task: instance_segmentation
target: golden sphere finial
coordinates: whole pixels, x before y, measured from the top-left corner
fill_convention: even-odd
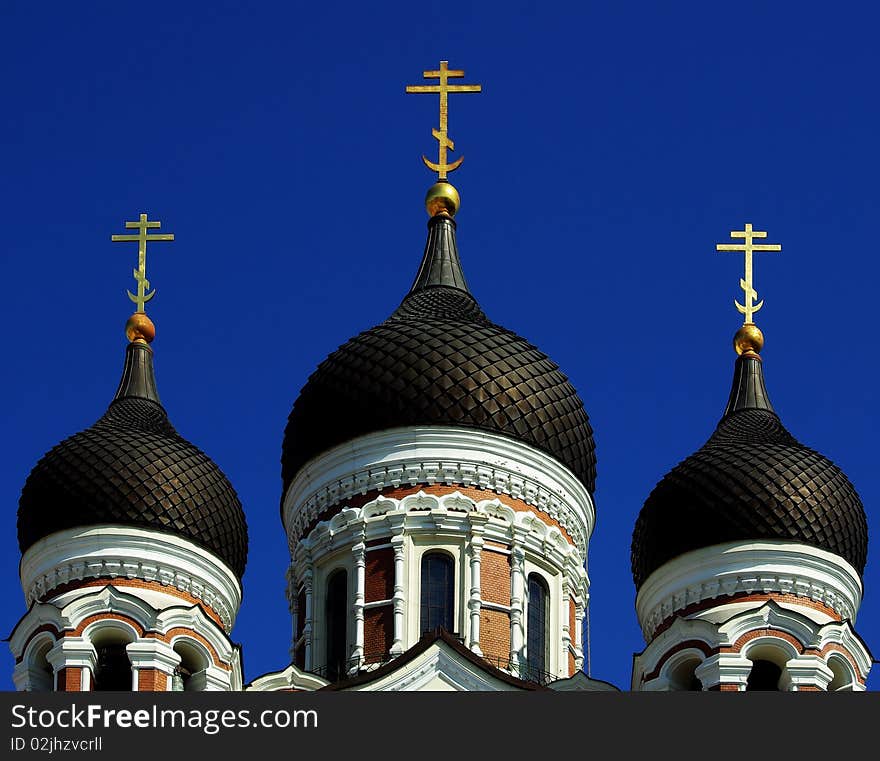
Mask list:
[[[460,206],[460,197],[458,192],[455,187],[446,181],[439,181],[429,188],[425,200],[425,204],[428,214],[432,217],[441,214],[445,214],[451,217],[455,215]]]
[[[739,328],[734,337],[733,344],[738,355],[748,354],[755,355],[760,353],[764,344],[764,339],[762,331],[753,323],[746,323]]]
[[[151,343],[155,337],[155,326],[148,316],[143,312],[135,312],[128,320],[126,324],[126,335],[130,342]]]

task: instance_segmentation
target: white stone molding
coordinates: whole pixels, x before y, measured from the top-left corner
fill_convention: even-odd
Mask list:
[[[525,552],[520,543],[514,543],[511,549],[511,580],[510,613],[510,663],[515,666],[521,662],[525,645],[523,616],[524,610],[525,583],[524,576],[524,566]]]
[[[155,638],[146,638],[133,641],[126,646],[126,653],[132,666],[133,674],[133,691],[139,691],[139,669],[154,669],[166,675],[166,689],[170,689],[171,679],[176,667],[181,663],[181,657],[170,644]]]
[[[94,579],[136,579],[156,583],[188,594],[201,601],[218,613],[226,632],[230,632],[241,603],[241,585],[234,573],[216,556],[192,542],[176,535],[129,526],[109,525],[73,528],[51,534],[39,540],[26,550],[20,562],[20,577],[28,606],[38,600],[45,601],[48,592],[73,582]]]
[[[48,653],[55,645],[56,639],[53,633],[48,631],[38,631],[27,643],[20,660],[15,665],[13,671],[13,682],[17,691],[50,691],[55,689],[55,671],[48,659]],[[50,672],[47,676],[45,665],[49,666]]]
[[[406,599],[405,590],[405,563],[406,541],[403,534],[403,514],[398,516],[401,520],[392,523],[392,535],[391,543],[393,548],[394,568],[393,595],[393,639],[390,651],[391,656],[400,655],[404,649],[404,628]]]
[[[352,690],[363,691],[519,691],[521,688],[501,680],[467,660],[439,639],[404,666],[371,682],[354,686]]]
[[[848,621],[820,624],[799,609],[786,608],[771,600],[756,608],[737,611],[736,606],[731,606],[731,617],[720,622],[702,618],[676,618],[634,660],[632,690],[658,690],[673,689],[670,672],[686,657],[701,660],[696,672],[706,690],[721,684],[736,684],[739,690],[745,688],[753,657],[766,657],[767,651],[775,651],[783,671],[782,688],[793,689],[806,684],[826,689],[833,677],[833,670],[828,664],[837,657],[849,679],[850,689],[862,690],[872,663],[871,655]],[[675,650],[683,642],[702,642],[705,648],[693,646],[685,650]],[[763,632],[759,637],[746,637],[754,632]],[[816,652],[825,652],[826,656],[817,656]],[[649,680],[645,679],[649,674],[656,674]],[[796,647],[789,638],[801,645]]]
[[[290,691],[313,691],[328,685],[329,681],[317,675],[303,671],[292,664],[280,672],[273,672],[260,676],[244,687],[244,691],[253,692]]]
[[[97,664],[97,653],[91,641],[85,637],[66,637],[57,641],[55,645],[46,655],[48,662],[52,665],[55,677],[54,685],[57,690],[57,679],[59,672],[63,669],[81,669],[81,691],[86,691],[90,689],[91,676],[94,672]]]
[[[305,630],[299,634],[299,642],[314,644],[323,624],[309,612],[321,613],[321,582],[342,558],[357,558],[362,544],[364,554],[379,546],[390,547],[394,553],[393,635],[390,655],[398,655],[418,639],[419,619],[418,592],[409,597],[406,590],[419,590],[420,554],[433,548],[449,550],[456,562],[455,623],[468,647],[479,653],[480,609],[490,606],[482,601],[480,578],[482,552],[496,549],[484,544],[488,540],[508,547],[516,540],[523,557],[557,581],[566,573],[573,588],[584,590],[589,586],[581,554],[556,525],[550,525],[533,511],[515,510],[495,497],[477,502],[456,490],[437,495],[420,491],[399,499],[380,496],[360,507],[343,507],[328,520],[321,521],[297,544],[292,556],[292,588],[307,589],[306,576],[311,566],[316,593],[307,596]],[[551,585],[553,673],[564,663],[567,675],[567,653],[559,655],[561,632],[557,623],[561,618],[558,584]],[[358,596],[352,590],[353,612],[350,618],[351,641],[357,642]],[[521,614],[511,616],[515,626],[523,630],[524,591],[517,597]],[[304,664],[306,671],[319,664],[313,658]],[[519,654],[521,658],[524,641],[520,635]]]
[[[789,594],[826,605],[843,618],[855,622],[862,597],[862,583],[856,570],[839,556],[820,549],[798,543],[781,541],[761,541],[757,542],[734,542],[707,547],[680,555],[653,572],[643,584],[637,596],[636,608],[645,641],[649,642],[658,628],[680,611],[692,605],[716,599],[721,606],[729,596],[745,594]],[[804,605],[804,611],[823,624],[829,618],[809,607]]]
[[[753,666],[752,661],[738,653],[718,653],[708,657],[696,668],[695,675],[700,681],[704,690],[710,690],[721,685],[735,685],[738,691],[745,691],[749,674]]]
[[[365,590],[365,545],[362,540],[353,546],[352,550],[355,572],[355,579],[354,602],[353,607],[355,627],[354,645],[352,650],[350,672],[355,675],[359,669],[364,658],[364,612]]]
[[[230,666],[232,670],[225,680],[230,686],[240,679],[240,659],[238,650],[224,630],[196,604],[157,609],[138,596],[139,589],[125,587],[119,589],[109,584],[100,588],[90,587],[80,588],[77,596],[60,607],[58,603],[36,602],[19,622],[10,637],[10,648],[17,659],[33,645],[32,634],[44,626],[50,626],[60,634],[54,649],[46,657],[57,670],[68,666],[94,668],[96,656],[92,642],[104,635],[108,629],[116,630],[125,642],[139,644],[133,651],[138,653],[157,647],[164,652],[179,639],[188,639],[195,647],[210,653],[199,637],[212,648],[219,662]],[[167,647],[156,638],[141,638],[140,631],[165,635],[176,629],[186,629],[195,636],[176,635]],[[81,637],[64,635],[79,628],[88,618],[104,615],[83,628]]]
[[[401,486],[444,484],[482,488],[519,499],[548,514],[570,533],[583,558],[596,520],[592,499],[586,489],[571,471],[550,455],[516,440],[488,432],[469,429],[437,426],[395,428],[363,436],[335,447],[315,457],[300,470],[285,494],[282,512],[291,552],[306,530],[325,509],[344,502],[354,496]]]
[[[816,687],[826,691],[835,674],[820,656],[803,654],[786,662],[783,672],[784,686],[793,691],[805,686]]]
[[[489,519],[485,516],[481,516],[483,520],[474,520],[479,516],[471,513],[470,552],[470,569],[471,583],[468,604],[470,619],[470,629],[469,648],[478,655],[483,655],[479,644],[480,638],[481,583],[481,553],[484,543],[482,536],[483,530],[483,522]]]

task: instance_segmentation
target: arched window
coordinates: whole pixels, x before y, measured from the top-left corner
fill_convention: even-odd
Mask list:
[[[771,661],[767,660],[755,659],[747,680],[746,691],[778,691],[782,670],[779,666]]]
[[[528,576],[527,630],[527,666],[531,673],[524,676],[539,681],[548,670],[549,658],[549,645],[548,626],[550,617],[549,612],[549,592],[546,582],[539,574],[533,573]]]
[[[132,691],[133,675],[131,664],[126,651],[126,642],[113,641],[95,645],[97,656],[93,690],[98,691]]]
[[[173,649],[182,659],[175,669],[172,678],[172,691],[201,691],[205,689],[205,672],[210,664],[207,656],[190,641],[179,639],[174,644]]]
[[[450,632],[455,632],[454,621],[454,560],[449,554],[438,552],[431,552],[423,555],[421,563],[421,592],[420,629],[423,633],[441,626]]]
[[[341,678],[346,672],[347,651],[348,589],[347,572],[343,570],[337,570],[328,578],[325,601],[326,643],[326,655],[327,677],[330,681],[335,681]]]

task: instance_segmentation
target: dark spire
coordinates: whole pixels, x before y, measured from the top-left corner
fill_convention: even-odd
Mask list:
[[[731,414],[743,410],[765,410],[775,414],[769,399],[764,380],[761,359],[759,355],[764,345],[764,337],[759,328],[753,323],[745,323],[734,336],[733,344],[738,356],[736,363],[730,396],[722,420]]]
[[[766,388],[763,374],[761,357],[753,354],[742,354],[736,361],[732,386],[724,417],[741,410],[750,409],[758,409],[774,412]]]
[[[410,294],[433,286],[444,286],[456,288],[470,294],[462,269],[457,248],[455,232],[456,224],[452,217],[445,214],[438,214],[428,219],[428,237],[420,267],[410,290]]]
[[[114,401],[132,397],[149,400],[161,405],[157,390],[153,362],[153,351],[146,343],[132,342],[127,346],[124,367],[118,388],[114,397]]]

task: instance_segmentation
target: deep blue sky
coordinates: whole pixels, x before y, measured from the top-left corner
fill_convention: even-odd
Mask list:
[[[750,221],[783,251],[755,256],[755,286],[766,304],[756,318],[766,337],[765,372],[772,403],[793,435],[835,461],[849,476],[865,503],[872,539],[857,629],[877,657],[880,652],[880,476],[876,463],[878,211],[878,8],[872,3],[755,2],[601,3],[231,3],[7,2],[0,9],[3,118],[0,122],[4,357],[2,505],[2,637],[25,611],[18,575],[15,517],[21,486],[39,457],[61,439],[95,422],[112,398],[121,371],[136,245],[109,242],[143,211],[177,239],[148,249],[148,276],[159,293],[147,308],[159,331],[153,345],[161,397],[177,430],[216,460],[235,486],[248,514],[251,549],[234,639],[244,644],[245,680],[287,665],[290,625],[283,585],[288,554],[279,515],[281,440],[289,409],[310,372],[338,344],[387,317],[407,291],[418,265],[426,234],[423,195],[433,181],[419,156],[436,156],[437,97],[403,92],[443,58],[484,92],[450,97],[450,133],[465,164],[451,177],[462,195],[457,240],[470,287],[491,319],[535,342],[559,364],[581,395],[594,427],[598,458],[597,525],[590,544],[592,675],[628,689],[633,653],[642,649],[629,567],[630,535],[641,505],[661,475],[704,443],[724,409],[732,375],[742,257],[714,250]],[[11,689],[12,657],[0,648],[0,688]],[[880,668],[875,667],[868,688],[880,689]]]

